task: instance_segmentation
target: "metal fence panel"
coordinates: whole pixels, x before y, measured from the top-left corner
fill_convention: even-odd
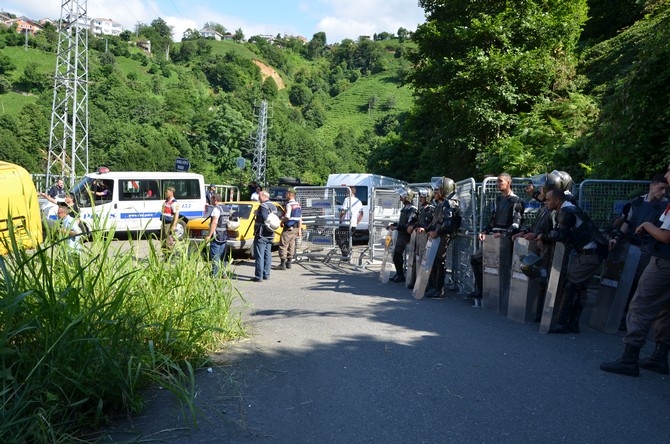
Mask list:
[[[345,198],[352,196],[349,188],[340,186],[334,187],[296,187],[296,200],[301,205],[303,225],[301,241],[299,242],[300,248],[296,256],[325,261],[336,255],[339,251],[336,235],[337,230],[340,226],[339,213]],[[351,234],[346,240],[351,248]]]
[[[586,180],[579,184],[578,199],[578,204],[589,216],[597,227],[603,230],[609,230],[610,226],[614,219],[620,215],[624,205],[633,198],[648,192],[649,188],[649,181],[621,180]]]
[[[447,269],[447,288],[460,292],[466,292],[474,290],[474,276],[470,263],[470,257],[476,251],[477,221],[478,208],[479,204],[478,199],[477,186],[473,178],[469,178],[456,183],[460,212],[462,219],[461,226],[457,234],[448,247],[445,265]]]
[[[378,187],[372,189],[372,194],[369,200],[370,204],[370,218],[368,247],[366,257],[370,260],[381,260],[383,257],[387,228],[391,223],[398,222],[400,216],[400,212],[404,205],[400,202],[399,195],[396,191],[397,187]]]

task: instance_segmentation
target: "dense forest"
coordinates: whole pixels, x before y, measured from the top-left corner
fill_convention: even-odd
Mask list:
[[[91,168],[104,165],[114,170],[173,170],[176,157],[189,158],[192,171],[203,173],[209,182],[239,184],[251,180],[251,168],[238,169],[234,161],[243,156],[251,165],[259,104],[268,101],[267,179],[271,183],[284,176],[301,178],[306,183],[321,184],[331,172],[373,172],[412,181],[424,181],[438,174],[460,179],[507,171],[515,176],[528,176],[554,169],[568,170],[575,179],[594,178],[644,179],[665,168],[670,158],[670,6],[669,0],[510,0],[503,2],[444,0],[419,0],[427,19],[415,30],[383,31],[372,38],[328,43],[325,33],[316,33],[309,42],[279,35],[272,42],[237,30],[233,41],[207,40],[191,29],[177,41],[161,17],[119,37],[89,38],[89,155]],[[11,28],[0,29],[0,159],[20,164],[35,174],[46,170],[57,31],[51,25],[27,40]],[[140,40],[152,41],[150,54],[136,46]],[[208,24],[224,31],[226,24]]]

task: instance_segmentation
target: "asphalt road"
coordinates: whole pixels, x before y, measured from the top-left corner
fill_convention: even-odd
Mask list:
[[[445,300],[415,300],[402,284],[380,284],[377,263],[359,271],[349,264],[305,262],[285,271],[273,270],[270,280],[258,284],[247,280],[253,276],[253,261],[237,263],[238,287],[250,305],[242,307],[251,337],[232,344],[214,358],[221,364],[197,371],[197,404],[201,411],[197,426],[185,421],[169,392],[155,390],[147,393],[148,404],[144,413],[129,420],[116,420],[101,442],[237,443],[670,443],[670,384],[667,377],[642,370],[639,379],[599,371],[599,362],[619,357],[622,350],[621,335],[608,335],[592,330],[583,323],[581,335],[540,335],[537,324],[520,324],[494,313],[471,308],[470,303],[453,294]],[[650,353],[653,343],[643,349],[643,356]]]

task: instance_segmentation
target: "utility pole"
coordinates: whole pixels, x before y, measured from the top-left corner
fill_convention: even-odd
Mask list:
[[[252,170],[255,179],[257,183],[262,184],[265,188],[266,184],[267,134],[268,106],[267,100],[262,100],[258,115],[258,129],[254,138],[255,146]]]
[[[46,178],[47,184],[51,184],[53,177],[61,176],[66,182],[69,178],[69,188],[73,187],[77,177],[88,173],[88,37],[87,0],[62,0],[61,15],[58,27],[58,45],[54,84]]]

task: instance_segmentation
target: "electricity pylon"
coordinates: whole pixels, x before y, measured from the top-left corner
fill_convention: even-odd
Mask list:
[[[268,109],[268,104],[267,100],[262,100],[258,115],[258,129],[254,138],[255,146],[253,162],[252,167],[252,171],[254,178],[258,184],[266,185],[266,171],[267,149],[267,131]]]
[[[46,184],[50,186],[54,176],[60,176],[65,180],[69,179],[69,188],[73,187],[77,177],[88,173],[88,37],[89,25],[87,15],[87,0],[62,0],[61,15],[58,27],[58,48],[54,84],[47,166]]]

